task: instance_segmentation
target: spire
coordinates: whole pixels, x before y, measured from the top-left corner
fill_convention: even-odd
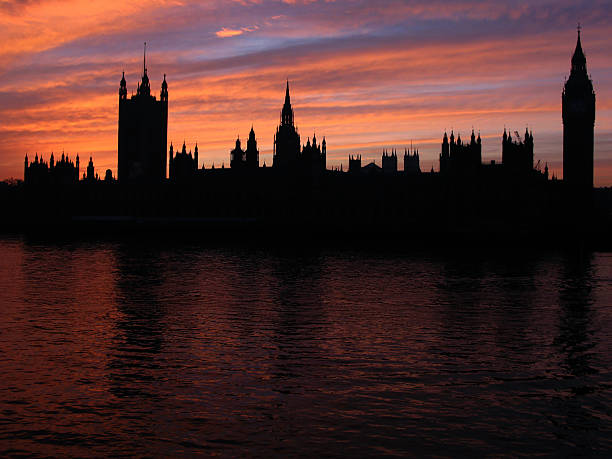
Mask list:
[[[584,72],[586,75],[586,58],[582,49],[581,42],[581,32],[582,28],[580,24],[578,24],[577,29],[577,42],[575,50],[572,59],[572,73],[577,72]]]
[[[281,125],[288,125],[293,126],[294,121],[293,118],[293,111],[291,106],[289,88],[289,83],[287,79],[286,93],[284,105],[282,109],[281,116]]]
[[[146,61],[146,42],[144,43],[143,66],[143,73],[141,82],[139,85],[137,93],[140,95],[150,96],[150,86],[149,79],[147,74]]]

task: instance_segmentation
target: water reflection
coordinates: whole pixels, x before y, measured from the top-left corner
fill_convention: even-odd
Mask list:
[[[564,257],[559,283],[559,307],[558,332],[553,343],[559,348],[562,359],[561,364],[563,381],[560,385],[555,401],[557,411],[553,416],[557,437],[571,448],[578,448],[582,451],[590,453],[600,448],[598,436],[593,434],[601,429],[602,423],[600,412],[601,407],[598,393],[606,389],[600,376],[598,368],[601,364],[601,356],[596,355],[599,345],[598,330],[594,329],[595,315],[593,308],[593,292],[595,288],[597,274],[593,262],[593,253],[571,253]]]
[[[0,433],[0,455],[7,455],[9,439],[23,451],[47,455],[118,455],[191,456],[203,453],[237,455],[246,450],[252,455],[376,455],[473,455],[602,453],[611,448],[612,422],[609,416],[612,358],[612,313],[607,312],[612,294],[612,258],[594,254],[579,259],[565,254],[398,254],[321,250],[310,254],[253,248],[206,247],[194,243],[124,242],[55,244],[26,242],[0,243],[0,295],[5,325],[0,334],[1,358],[0,409],[10,426]]]
[[[108,366],[112,393],[119,397],[155,397],[154,385],[157,371],[160,367],[157,356],[161,352],[164,342],[164,326],[165,306],[160,298],[161,292],[164,287],[164,265],[160,263],[160,252],[154,249],[144,250],[121,244],[115,251],[115,268],[114,272],[116,296],[116,308],[119,313],[116,317],[115,328],[116,334],[112,341]]]

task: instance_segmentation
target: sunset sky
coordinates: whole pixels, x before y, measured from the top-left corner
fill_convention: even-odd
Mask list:
[[[362,0],[146,0],[0,0],[0,135],[0,179],[23,176],[24,154],[79,153],[83,165],[91,154],[100,176],[108,167],[116,173],[118,91],[122,70],[127,75],[128,95],[135,90],[142,71],[143,42],[148,42],[147,65],[152,87],[157,95],[165,72],[169,87],[169,140],[193,148],[196,141],[205,166],[227,164],[237,134],[246,138],[253,123],[263,163],[271,164],[272,143],[284,97],[285,80],[289,78],[295,117],[303,142],[316,131],[318,138],[326,137],[328,145],[328,168],[346,164],[349,152],[379,162],[382,148],[404,148],[412,143],[421,150],[421,169],[437,168],[441,139],[445,129],[468,137],[473,126],[483,136],[483,160],[501,160],[501,137],[504,127],[523,133],[527,125],[534,131],[536,161],[546,162],[559,177],[562,172],[561,92],[576,42],[576,23],[583,25],[583,45],[597,95],[595,138],[595,183],[599,186],[612,186],[612,0],[489,1],[463,0],[368,1]]]

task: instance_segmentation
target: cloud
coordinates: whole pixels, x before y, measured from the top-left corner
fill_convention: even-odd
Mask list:
[[[222,38],[226,38],[241,35],[246,32],[254,32],[260,28],[257,26],[252,26],[248,27],[243,27],[239,29],[235,29],[223,28],[215,33],[218,37]]]
[[[232,37],[240,35],[242,35],[244,31],[241,29],[233,29],[223,28],[215,33],[217,34],[216,35],[221,38],[225,38]]]

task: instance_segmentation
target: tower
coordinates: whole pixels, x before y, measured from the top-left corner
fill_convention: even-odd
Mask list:
[[[349,155],[349,173],[353,174],[357,174],[361,172],[361,155]]]
[[[281,113],[281,121],[276,133],[274,140],[274,144],[273,167],[280,169],[297,169],[300,153],[300,137],[294,123],[294,113],[291,105],[289,87],[289,82],[287,81],[285,100]]]
[[[94,181],[95,176],[94,173],[94,166],[92,157],[90,156],[89,162],[87,168],[87,172],[86,179],[89,181]]]
[[[124,74],[120,82],[119,95],[118,146],[118,180],[122,182],[158,182],[166,179],[167,163],[167,133],[168,111],[168,87],[165,76],[161,86],[160,98],[158,101],[151,93],[150,83],[146,65],[146,42],[143,62],[143,74],[136,93],[128,100],[127,95],[127,86]]]
[[[563,170],[564,182],[573,189],[579,192],[590,192],[593,187],[594,130],[595,114],[595,95],[592,82],[587,72],[586,59],[581,46],[581,29],[579,25],[576,47],[571,62],[571,70],[570,75],[565,84],[562,95],[563,139]]]
[[[382,159],[382,169],[384,173],[389,174],[393,174],[397,172],[397,156],[396,152],[393,148],[390,154],[387,150],[383,150]]]
[[[249,169],[257,169],[259,166],[259,152],[257,148],[257,143],[254,130],[252,125],[247,142],[247,146],[245,154],[246,158],[246,167]]]
[[[441,153],[439,157],[440,163],[439,169],[441,173],[445,173],[449,170],[450,166],[450,148],[448,138],[446,131],[444,133],[443,140],[441,148]],[[451,132],[451,137],[454,141],[454,134],[455,133]]]
[[[235,147],[230,153],[230,167],[233,169],[240,169],[243,167],[245,160],[245,153],[241,147],[241,142],[239,136],[236,140]]]

